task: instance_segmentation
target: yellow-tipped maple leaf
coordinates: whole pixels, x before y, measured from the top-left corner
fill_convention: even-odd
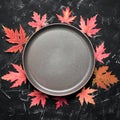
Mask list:
[[[19,31],[17,30],[14,31],[13,29],[10,29],[4,26],[3,27],[4,30],[7,38],[7,42],[11,43],[12,44],[14,45],[7,50],[4,52],[11,52],[15,53],[19,51],[20,52],[22,52],[23,48],[23,45],[27,42],[28,38],[26,35],[25,31],[21,25],[20,26],[20,30]]]
[[[111,74],[111,72],[108,72],[109,67],[107,66],[101,66],[103,67],[99,67],[98,69],[95,69],[94,74],[95,74],[95,78],[93,80],[93,85],[96,84],[97,86],[106,90],[112,85],[118,82],[119,81],[116,76]]]
[[[58,18],[61,22],[61,23],[65,23],[69,24],[74,21],[74,20],[76,17],[77,16],[72,16],[72,12],[71,12],[69,7],[68,7],[64,10],[65,9],[62,10],[63,16],[56,14]]]
[[[41,92],[35,90],[29,94],[27,95],[33,97],[31,100],[30,108],[31,107],[32,107],[40,104],[41,102],[41,104],[44,109],[44,107],[46,103],[46,99],[49,97],[47,95]]]
[[[80,16],[80,23],[79,27],[81,28],[81,32],[85,33],[90,37],[91,37],[101,30],[101,28],[96,28],[97,25],[96,22],[97,15],[94,16],[89,19],[87,19],[87,21],[84,20],[82,16]]]
[[[78,93],[76,97],[79,97],[79,100],[82,106],[83,105],[84,101],[87,105],[88,103],[95,104],[95,102],[93,98],[94,98],[94,95],[91,95],[96,91],[98,91],[96,89],[86,88],[88,89],[83,88],[81,92],[79,94]]]

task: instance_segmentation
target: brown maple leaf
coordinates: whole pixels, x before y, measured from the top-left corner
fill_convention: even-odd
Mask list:
[[[93,93],[94,92],[98,90],[87,88],[88,89],[83,88],[81,92],[79,94],[78,93],[76,97],[79,97],[79,100],[82,106],[84,102],[84,100],[86,104],[91,103],[91,104],[95,104],[95,102],[93,98],[94,98],[94,95],[92,95]]]
[[[73,13],[71,12],[69,7],[68,7],[64,10],[65,9],[62,10],[63,16],[56,14],[58,18],[61,22],[61,23],[65,23],[69,24],[74,21],[74,19],[77,17],[75,16],[70,15]]]
[[[7,50],[4,52],[12,52],[16,53],[17,51],[22,52],[23,48],[23,45],[27,42],[28,38],[27,36],[26,38],[26,34],[24,30],[20,24],[20,29],[18,33],[18,30],[15,30],[15,31],[12,29],[10,29],[4,26],[3,27],[4,30],[7,38],[7,42],[11,43],[12,44],[14,45]]]
[[[111,75],[111,72],[108,72],[109,67],[107,66],[103,66],[101,67],[97,68],[99,69],[95,69],[94,74],[95,74],[95,78],[93,80],[93,85],[96,84],[97,86],[106,90],[112,85],[118,82],[118,80],[116,76],[115,75]]]
[[[84,20],[82,16],[80,16],[80,23],[79,27],[81,28],[81,32],[85,33],[90,37],[91,37],[96,34],[98,33],[96,32],[98,32],[102,29],[100,28],[96,28],[97,25],[96,22],[97,15],[94,16],[89,19],[87,19],[87,21]]]
[[[39,14],[35,12],[33,12],[33,14],[32,19],[35,20],[30,22],[27,24],[34,28],[36,28],[36,32],[37,31],[42,27],[47,25],[47,21],[46,23],[47,19],[47,14],[44,14],[40,19],[40,14]]]
[[[96,60],[102,63],[104,63],[103,60],[103,59],[107,58],[110,54],[111,53],[105,53],[106,48],[104,46],[104,41],[102,44],[97,47],[96,48],[94,55],[95,55]]]
[[[31,102],[30,107],[38,105],[41,103],[41,104],[44,109],[44,107],[46,103],[46,99],[49,97],[47,95],[41,92],[39,92],[35,90],[29,94],[27,95],[33,97],[31,100]]]
[[[12,88],[17,87],[22,85],[22,83],[26,83],[26,76],[24,70],[23,70],[21,65],[19,66],[15,64],[12,64],[13,68],[14,67],[17,72],[9,71],[9,73],[3,76],[2,75],[2,79],[8,81],[13,82],[12,86],[10,87]]]
[[[68,104],[67,100],[63,97],[55,97],[54,100],[57,100],[56,105],[56,109],[57,109],[63,106],[63,104],[68,105]]]

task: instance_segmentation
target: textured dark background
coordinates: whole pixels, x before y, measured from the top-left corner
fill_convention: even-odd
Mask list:
[[[26,31],[27,35],[31,35],[34,31],[28,24],[30,20],[34,10],[35,11],[41,14],[47,13],[48,17],[48,23],[52,23],[59,22],[57,19],[55,14],[57,13],[61,14],[61,10],[67,6],[70,6],[73,14],[77,16],[76,20],[71,24],[78,27],[79,21],[79,16],[81,15],[85,18],[91,17],[98,13],[98,27],[103,29],[95,36],[91,40],[94,47],[104,41],[107,49],[111,53],[110,57],[106,59],[104,65],[109,65],[110,69],[118,78],[120,81],[120,0],[0,0],[0,77],[8,72],[7,71],[12,69],[10,65],[12,63],[21,64],[21,53],[11,54],[3,52],[11,45],[6,42],[6,38],[2,26],[3,25],[9,28],[18,29],[20,24],[21,24]],[[87,104],[89,105],[84,104],[82,108],[77,98],[75,98],[75,94],[67,97],[69,105],[64,106],[57,110],[55,110],[55,102],[50,98],[47,102],[44,109],[40,105],[36,107],[29,108],[30,102],[30,97],[27,97],[27,94],[34,88],[28,83],[20,87],[12,89],[9,88],[11,84],[8,82],[0,80],[0,120],[120,120],[120,82],[114,85],[107,91],[99,89],[95,98],[96,105]],[[97,62],[96,67],[103,65]],[[89,82],[87,86],[92,86]]]

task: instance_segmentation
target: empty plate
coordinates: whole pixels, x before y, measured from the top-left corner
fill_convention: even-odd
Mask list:
[[[23,52],[23,66],[29,81],[36,88],[42,92],[43,92],[50,95],[57,96],[62,96],[71,94],[79,90],[80,89],[87,83],[91,76],[95,65],[94,52],[92,45],[88,38],[76,28],[70,25],[61,24],[57,23],[59,24],[52,24],[45,27],[41,29],[32,36],[26,45]]]

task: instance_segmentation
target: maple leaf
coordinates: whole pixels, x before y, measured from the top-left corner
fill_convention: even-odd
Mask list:
[[[37,31],[42,27],[47,25],[47,24],[46,20],[47,21],[46,17],[47,19],[47,14],[44,14],[40,19],[40,14],[39,14],[35,12],[33,12],[33,14],[32,18],[34,21],[28,23],[28,25],[29,25],[34,28],[36,28],[36,32]]]
[[[30,107],[35,106],[40,104],[40,101],[42,106],[44,109],[44,107],[46,103],[46,99],[49,97],[47,95],[41,92],[39,92],[35,90],[29,94],[27,95],[33,97],[35,97],[31,99],[32,101],[30,105]]]
[[[93,85],[96,84],[97,86],[106,90],[112,85],[118,82],[118,80],[116,76],[115,75],[111,75],[111,72],[107,72],[107,70],[110,68],[107,66],[101,66],[103,67],[99,67],[98,69],[95,69],[94,74],[95,74],[95,78],[93,80]]]
[[[55,97],[54,100],[57,100],[56,105],[56,109],[61,108],[59,107],[63,106],[63,104],[68,105],[68,104],[67,100],[63,97]]]
[[[71,12],[69,7],[68,7],[64,10],[65,9],[62,10],[63,16],[61,16],[57,14],[56,14],[58,18],[61,22],[61,23],[65,23],[70,24],[72,21],[73,23],[73,20],[77,17],[75,16],[70,15],[73,13]]]
[[[13,68],[14,67],[17,72],[9,71],[9,73],[3,76],[2,75],[2,79],[8,81],[13,82],[12,86],[10,87],[12,88],[17,87],[22,85],[22,83],[26,83],[26,76],[24,70],[23,70],[21,65],[19,66],[15,64],[12,64]]]
[[[20,24],[20,29],[18,33],[18,30],[15,30],[15,31],[12,29],[10,29],[4,26],[3,27],[4,30],[7,38],[7,42],[11,43],[12,44],[14,45],[7,50],[4,52],[12,52],[16,53],[17,51],[22,52],[23,48],[23,45],[27,42],[28,38],[27,36],[26,38],[26,34],[24,30]]]
[[[79,94],[78,93],[76,97],[79,97],[79,100],[82,106],[84,102],[84,100],[86,104],[91,103],[91,104],[95,104],[95,102],[93,98],[94,98],[94,95],[92,95],[93,93],[94,92],[98,90],[87,88],[88,89],[83,88],[81,92]]]
[[[103,59],[108,57],[110,54],[111,53],[105,53],[106,48],[104,46],[104,41],[100,46],[96,47],[96,51],[95,49],[96,52],[94,53],[96,60],[102,63],[104,63],[103,60]]]
[[[96,21],[97,15],[94,16],[89,19],[87,19],[87,21],[84,20],[82,16],[80,16],[80,23],[79,27],[81,28],[81,32],[85,33],[90,37],[91,37],[101,30],[101,28],[94,28],[97,26]]]

